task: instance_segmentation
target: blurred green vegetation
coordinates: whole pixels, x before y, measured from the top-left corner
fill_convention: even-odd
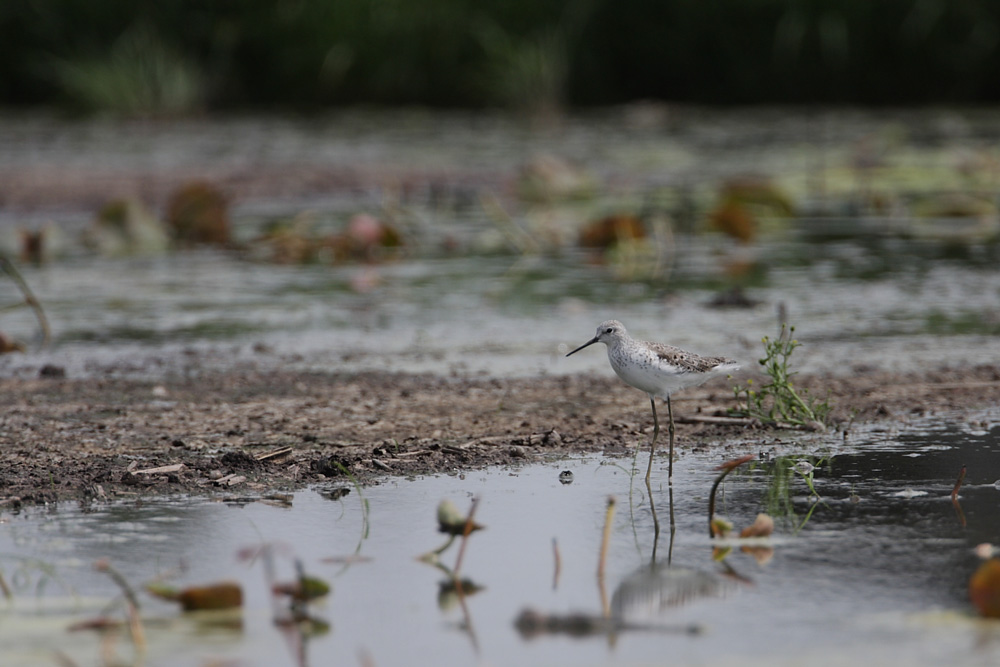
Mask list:
[[[355,103],[472,106],[499,104],[543,113],[555,105],[613,104],[643,98],[712,103],[843,103],[902,104],[997,101],[1000,97],[1000,5],[992,0],[511,0],[173,0],[164,3],[141,0],[4,0],[0,5],[0,105],[52,104],[135,113],[175,113],[205,108],[264,107],[309,108]]]

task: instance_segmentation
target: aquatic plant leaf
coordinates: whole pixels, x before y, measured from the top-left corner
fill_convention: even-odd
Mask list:
[[[160,583],[151,583],[146,585],[146,591],[152,595],[161,599],[172,601],[178,601],[180,597],[180,590],[173,586]]]
[[[211,244],[224,245],[229,243],[231,235],[227,199],[219,189],[210,183],[199,181],[193,181],[183,185],[172,194],[167,209],[167,222],[174,238],[184,244]]]
[[[440,502],[437,511],[437,519],[439,527],[439,532],[457,536],[465,535],[467,519],[450,500],[446,499]],[[484,528],[484,526],[473,522],[468,531],[470,533]]]
[[[241,607],[243,599],[242,590],[239,584],[234,582],[222,582],[199,587],[193,587],[182,590],[177,598],[185,611],[206,610],[217,610]]]
[[[1000,618],[1000,559],[992,558],[983,562],[971,578],[969,584],[969,595],[972,602],[981,616],[992,618]]]
[[[713,547],[712,552],[712,560],[716,562],[721,562],[731,554],[733,550],[732,546],[727,546],[721,547]]]
[[[276,594],[286,595],[298,601],[311,601],[327,595],[331,592],[331,586],[325,581],[315,577],[306,576],[294,582],[277,583],[272,587],[272,591]]]
[[[712,535],[715,537],[725,537],[729,535],[733,528],[733,524],[729,520],[719,517],[714,517],[711,523]]]
[[[135,197],[110,200],[102,207],[84,233],[83,240],[87,247],[103,256],[155,255],[164,253],[169,249],[170,241],[165,224],[141,201]]]

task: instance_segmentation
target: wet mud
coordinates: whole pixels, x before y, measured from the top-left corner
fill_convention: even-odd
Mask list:
[[[626,456],[647,445],[653,428],[647,397],[609,375],[493,379],[383,373],[335,374],[238,371],[170,381],[154,382],[115,378],[72,379],[52,374],[0,380],[0,506],[75,500],[87,502],[144,497],[153,494],[273,494],[317,484],[333,492],[356,483],[373,484],[391,477],[442,473],[459,474],[492,465],[517,465],[584,451]],[[904,375],[875,371],[844,377],[800,377],[797,386],[829,398],[835,407],[830,438],[867,422],[903,422],[939,412],[968,414],[1000,403],[1000,366],[984,366]],[[750,424],[717,423],[711,419],[737,406],[728,382],[719,381],[708,387],[679,394],[673,400],[679,456],[692,447],[719,451],[720,458],[758,452],[778,440],[794,438],[794,432]]]

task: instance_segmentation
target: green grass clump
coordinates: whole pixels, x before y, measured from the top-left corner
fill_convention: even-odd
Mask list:
[[[733,387],[736,398],[745,407],[741,412],[748,416],[770,424],[790,426],[827,426],[832,408],[828,400],[819,401],[804,391],[799,395],[792,383],[792,377],[796,374],[789,370],[789,360],[794,350],[802,345],[792,337],[794,329],[783,324],[780,334],[775,339],[765,336],[762,341],[766,355],[757,361],[763,368],[769,380],[757,387],[751,378],[745,385]]]
[[[124,32],[117,40],[106,55],[75,60],[55,60],[52,64],[55,78],[67,98],[85,110],[116,113],[126,115],[151,115],[187,113],[201,107],[205,85],[203,75],[198,65],[164,42],[150,26],[136,24]]]
[[[487,24],[478,33],[485,56],[481,85],[488,98],[534,117],[548,117],[558,115],[564,101],[569,69],[569,45],[561,30],[555,29],[535,35],[520,37],[510,34],[493,24]]]

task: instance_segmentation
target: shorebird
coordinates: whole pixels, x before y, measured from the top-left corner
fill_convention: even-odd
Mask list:
[[[740,367],[736,361],[722,357],[706,357],[661,343],[640,341],[631,337],[622,323],[616,320],[606,320],[598,326],[594,338],[568,353],[567,357],[595,343],[604,343],[607,347],[608,358],[616,374],[626,383],[647,393],[650,399],[654,420],[654,430],[650,450],[650,458],[645,479],[648,486],[659,428],[655,400],[656,396],[665,399],[668,407],[669,458],[668,467],[668,480],[672,480],[672,471],[674,440],[674,427],[670,397],[676,391],[701,384],[712,378],[737,371]]]

